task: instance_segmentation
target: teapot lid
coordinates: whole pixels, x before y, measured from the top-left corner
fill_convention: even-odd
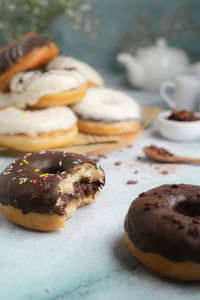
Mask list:
[[[167,40],[164,38],[158,38],[155,43],[156,47],[161,48],[166,48],[168,45]]]
[[[156,62],[157,65],[159,61],[161,62],[166,61],[166,58],[173,64],[185,65],[189,63],[189,60],[187,55],[183,49],[181,49],[173,47],[168,46],[167,40],[166,39],[161,37],[156,40],[155,44],[145,48],[139,48],[137,52],[136,57],[142,62],[151,60],[152,64]]]

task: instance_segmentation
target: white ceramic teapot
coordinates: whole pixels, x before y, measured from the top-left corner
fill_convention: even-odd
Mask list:
[[[120,53],[117,57],[117,61],[125,67],[127,72],[127,76],[130,84],[136,87],[152,91],[158,91],[161,83],[164,81],[172,79],[178,75],[185,72],[189,69],[189,58],[183,50],[167,46],[167,42],[163,37],[157,40],[155,45],[145,48],[139,48],[135,56],[133,56],[127,53]]]

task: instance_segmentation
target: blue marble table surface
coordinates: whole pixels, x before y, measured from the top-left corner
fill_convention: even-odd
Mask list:
[[[55,232],[45,233],[27,230],[11,223],[0,214],[0,239],[1,243],[0,250],[0,300],[16,300],[63,299],[72,300],[85,299],[89,300],[132,299],[141,300],[146,299],[150,300],[157,299],[182,299],[200,299],[200,283],[179,283],[156,276],[140,264],[130,253],[124,243],[124,218],[132,201],[140,193],[156,186],[167,183],[178,183],[199,184],[200,172],[200,166],[177,164],[173,165],[167,164],[152,163],[145,158],[142,149],[144,145],[154,144],[164,147],[177,154],[199,157],[200,151],[200,140],[188,143],[178,143],[165,140],[158,135],[155,124],[145,131],[141,137],[133,146],[111,153],[100,159],[100,163],[105,170],[106,176],[106,184],[101,194],[94,203],[78,209],[75,215],[66,222],[66,228]],[[137,91],[133,91],[125,85],[120,85],[121,78],[109,77],[109,86],[117,87],[132,95],[142,104],[160,104],[161,100],[158,95],[148,94]],[[0,172],[4,169],[15,157],[0,156]],[[130,185],[125,184],[129,180],[137,180],[138,184]],[[118,161],[122,161],[120,167],[114,164]],[[167,174],[162,174],[162,171],[167,171]]]

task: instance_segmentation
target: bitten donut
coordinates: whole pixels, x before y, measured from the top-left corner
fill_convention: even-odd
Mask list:
[[[38,151],[38,150],[64,146],[73,143],[77,135],[78,130],[77,123],[77,118],[71,109],[63,106],[64,107],[51,107],[40,110],[22,110],[15,107],[10,107],[0,110],[0,145],[9,148],[24,151]]]
[[[24,36],[8,45],[0,49],[0,91],[4,91],[8,89],[10,81],[15,74],[29,69],[32,69],[45,64],[49,61],[60,52],[58,48],[49,38],[40,37],[34,33],[29,33]]]
[[[0,207],[4,216],[11,221],[19,225],[32,229],[46,231],[54,230],[60,228],[65,227],[65,220],[71,217],[75,212],[77,207],[83,206],[88,203],[93,202],[100,189],[105,183],[104,171],[92,160],[83,155],[75,153],[43,151],[33,154],[29,153],[23,157],[16,160],[3,171],[0,176]]]
[[[184,184],[173,184],[171,185],[163,185],[148,191],[139,195],[137,199],[132,202],[125,220],[125,241],[134,256],[148,268],[158,274],[179,280],[200,280],[200,186]]]
[[[93,134],[106,135],[118,135],[130,133],[135,131],[139,129],[141,124],[141,114],[139,105],[131,98],[125,94],[121,92],[114,90],[106,88],[89,88],[87,93],[82,102],[73,105],[72,108],[78,116],[78,124],[80,131],[87,133]]]
[[[10,85],[12,102],[18,107],[22,108],[31,107],[39,108],[44,107],[64,105],[68,105],[82,100],[86,93],[86,80],[81,73],[75,70],[58,70],[44,71],[37,70],[33,71],[29,71],[16,74],[13,78]]]
[[[51,60],[47,66],[48,71],[49,70],[56,69],[63,69],[67,70],[72,69],[77,70],[82,73],[83,76],[87,79],[87,83],[88,87],[99,87],[104,85],[103,79],[95,69],[89,65],[73,57],[67,56],[58,56]]]

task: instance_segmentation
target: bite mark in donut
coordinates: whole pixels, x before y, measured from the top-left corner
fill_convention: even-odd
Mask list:
[[[47,231],[56,229],[64,226],[64,221],[72,216],[75,212],[76,208],[84,205],[88,203],[93,202],[99,191],[105,182],[105,178],[103,170],[92,160],[83,155],[75,153],[43,151],[33,154],[28,154],[14,162],[4,170],[0,176],[0,205],[3,215],[13,222],[28,228]]]

